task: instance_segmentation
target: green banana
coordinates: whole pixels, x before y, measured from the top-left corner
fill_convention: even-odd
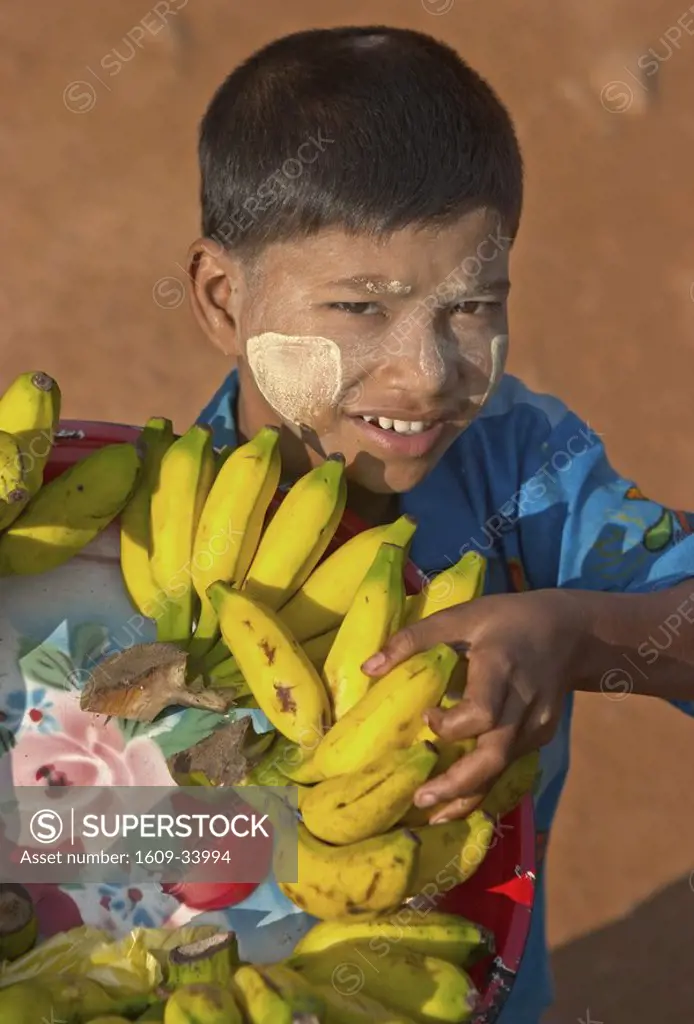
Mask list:
[[[111,444],[96,450],[67,469],[41,488],[24,511],[0,537],[0,575],[27,575],[47,572],[64,564],[98,536],[121,512],[135,487],[140,469],[140,459],[132,444]]]
[[[287,998],[296,997],[307,994],[321,1002],[325,1008],[324,1024],[414,1024],[411,1019],[393,1011],[366,995],[355,987],[360,984],[360,975],[353,970],[353,965],[346,965],[349,973],[341,972],[327,984],[315,983],[293,970],[284,963],[258,966],[258,971]]]
[[[495,952],[494,935],[489,930],[461,916],[436,911],[428,908],[425,914],[406,906],[393,913],[366,920],[349,918],[319,922],[299,940],[294,949],[295,954],[316,953],[335,945],[357,941],[369,942],[369,950],[375,953],[380,949],[396,946],[418,953],[437,957],[466,968]]]
[[[169,997],[165,1005],[164,1024],[244,1024],[241,1011],[230,989],[218,985],[208,984],[189,984],[176,989]]]
[[[319,1024],[323,1019],[324,1004],[308,991],[304,993],[284,993],[276,986],[258,969],[250,965],[239,967],[234,976],[233,983],[234,991],[247,1019],[247,1024]]]
[[[460,1024],[471,1019],[480,995],[465,969],[440,958],[390,947],[376,955],[367,942],[345,942],[311,954],[297,954],[289,957],[286,962],[292,970],[307,977],[314,983],[335,984],[336,972],[358,971],[364,994],[418,1021],[439,1024]]]

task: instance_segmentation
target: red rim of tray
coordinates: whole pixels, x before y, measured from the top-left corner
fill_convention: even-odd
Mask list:
[[[532,797],[527,796],[517,808],[498,823],[497,836],[486,858],[471,879],[445,893],[435,903],[436,909],[463,915],[492,930],[497,937],[497,952],[471,968],[469,973],[481,991],[481,999],[473,1019],[476,1024],[495,1024],[510,992],[526,944],[534,900],[536,860],[534,813]],[[56,435],[54,448],[47,468],[46,479],[50,479],[96,448],[112,443],[137,442],[142,428],[98,421],[63,420]],[[359,518],[347,510],[344,515],[335,540],[328,552],[367,527]],[[418,592],[427,577],[410,561],[405,572],[406,589],[410,593]],[[275,508],[281,499],[279,494],[273,502]],[[426,915],[426,909],[421,908],[420,915]]]

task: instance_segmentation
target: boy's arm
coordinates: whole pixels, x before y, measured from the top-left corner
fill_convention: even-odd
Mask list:
[[[519,754],[548,742],[556,731],[568,690],[632,691],[666,698],[694,716],[694,515],[668,510],[648,499],[610,466],[600,437],[558,403],[551,404],[552,419],[537,408],[535,429],[523,435],[519,486],[512,499],[501,505],[496,518],[518,519],[515,525],[531,590],[524,593],[489,596],[435,615],[399,632],[364,668],[379,677],[411,654],[443,641],[467,653],[468,671],[465,696],[452,710],[428,712],[429,725],[445,740],[478,737],[476,750],[420,789],[416,801],[420,807],[448,801],[432,822],[466,815],[506,766]]]

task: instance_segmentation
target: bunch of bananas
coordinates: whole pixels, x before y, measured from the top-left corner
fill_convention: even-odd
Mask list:
[[[415,896],[430,901],[472,876],[492,846],[496,817],[507,814],[534,785],[540,768],[537,751],[511,764],[482,803],[464,819],[437,825],[428,823],[437,807],[424,811],[412,806],[417,787],[475,749],[475,740],[444,744],[421,720],[425,708],[454,706],[465,688],[465,660],[443,642],[416,654],[376,681],[360,668],[402,626],[482,595],[486,562],[472,551],[408,597],[403,574],[417,524],[408,516],[362,531],[325,557],[345,510],[347,491],[344,457],[336,453],[297,479],[274,510],[271,506],[282,476],[278,429],[267,426],[234,450],[215,451],[209,427],[196,424],[177,437],[169,419],[148,419],[138,445],[111,445],[96,451],[44,486],[43,473],[60,412],[59,389],[45,374],[24,374],[0,398],[0,574],[42,572],[64,563],[119,515],[122,576],[135,609],[156,623],[157,641],[178,645],[187,655],[190,678],[229,692],[237,704],[261,709],[274,730],[241,784],[298,787],[300,816],[297,882],[280,882],[281,891],[300,908],[321,921],[285,964],[264,967],[240,966],[224,993],[183,987],[168,999],[162,1018],[168,1024],[223,1021],[309,1021],[307,1005],[317,1021],[466,1021],[476,993],[460,959],[487,947],[475,925],[428,914],[395,952],[393,928]],[[383,970],[369,971],[360,996],[340,997],[330,980],[354,944],[361,958],[376,934],[388,940]],[[283,877],[282,849],[275,851],[277,877]]]
[[[392,914],[409,898],[441,892],[471,878],[492,844],[496,816],[509,812],[534,783],[538,769],[537,752],[516,762],[500,779],[480,807],[462,820],[432,826],[427,819],[437,808],[424,812],[412,806],[419,785],[474,749],[475,741],[445,745],[421,720],[426,707],[454,705],[465,685],[465,667],[452,647],[441,643],[413,656],[375,682],[360,666],[404,625],[482,594],[486,562],[474,551],[428,582],[418,595],[406,596],[404,571],[416,524],[406,516],[356,535],[323,560],[345,505],[344,462],[335,456],[295,482],[265,527],[266,512],[280,473],[277,433],[268,427],[226,458],[216,473],[201,470],[200,445],[196,462],[190,455],[190,480],[204,481],[184,499],[192,510],[171,567],[190,559],[189,588],[177,576],[178,631],[159,634],[187,644],[214,687],[232,687],[237,701],[260,709],[274,728],[274,740],[241,784],[299,788],[298,882],[280,882],[283,893],[304,911],[325,921]],[[152,491],[150,521],[154,531],[158,505],[174,501],[165,471],[179,444],[179,460],[186,458],[185,436],[164,455],[158,488]],[[152,533],[150,594],[163,587],[171,600],[175,593],[155,560],[158,534]],[[193,587],[199,599],[198,625],[186,641],[196,615]],[[285,877],[280,851],[276,856],[275,876]]]
[[[32,1024],[39,1020],[61,1020],[69,1024],[127,1024],[132,1021],[166,1024],[375,1024],[456,1024],[470,1020],[479,995],[467,969],[495,951],[492,935],[485,929],[461,917],[432,911],[418,918],[411,912],[369,921],[354,919],[338,923],[319,923],[302,937],[292,954],[275,964],[242,962],[234,932],[218,932],[163,951],[155,978],[134,990],[119,983],[118,975],[67,972],[53,967],[0,988],[0,1019],[12,1024]]]
[[[44,485],[44,471],[52,450],[60,416],[61,392],[55,380],[43,372],[27,372],[18,376],[0,396],[0,576],[43,573],[62,565],[91,541],[120,514],[133,491],[140,471],[140,459],[135,446],[127,444],[111,444],[89,455]]]

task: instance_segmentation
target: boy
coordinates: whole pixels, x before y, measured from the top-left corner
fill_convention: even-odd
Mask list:
[[[265,423],[281,424],[283,462],[290,481],[333,451],[347,456],[351,507],[371,525],[408,511],[419,520],[411,558],[429,576],[455,562],[465,550],[478,549],[490,560],[485,596],[402,631],[365,666],[376,677],[412,653],[442,640],[468,652],[467,696],[453,711],[431,711],[428,722],[444,739],[479,737],[477,751],[419,790],[419,806],[436,806],[435,821],[468,814],[511,758],[541,745],[544,778],[536,798],[537,830],[544,838],[550,829],[567,771],[573,691],[620,687],[667,699],[694,714],[694,631],[684,628],[659,656],[660,623],[683,617],[694,574],[693,518],[663,510],[610,468],[599,436],[554,398],[534,394],[505,372],[510,248],[519,226],[523,165],[510,118],[490,88],[448,47],[415,32],[378,26],[304,32],[277,40],[234,71],[214,96],[202,123],[200,143],[203,235],[189,251],[193,306],[204,333],[238,365],[202,413],[220,446],[248,438]],[[540,871],[529,944],[502,1019],[507,1024],[537,1024],[552,1000],[544,933],[543,875]]]

